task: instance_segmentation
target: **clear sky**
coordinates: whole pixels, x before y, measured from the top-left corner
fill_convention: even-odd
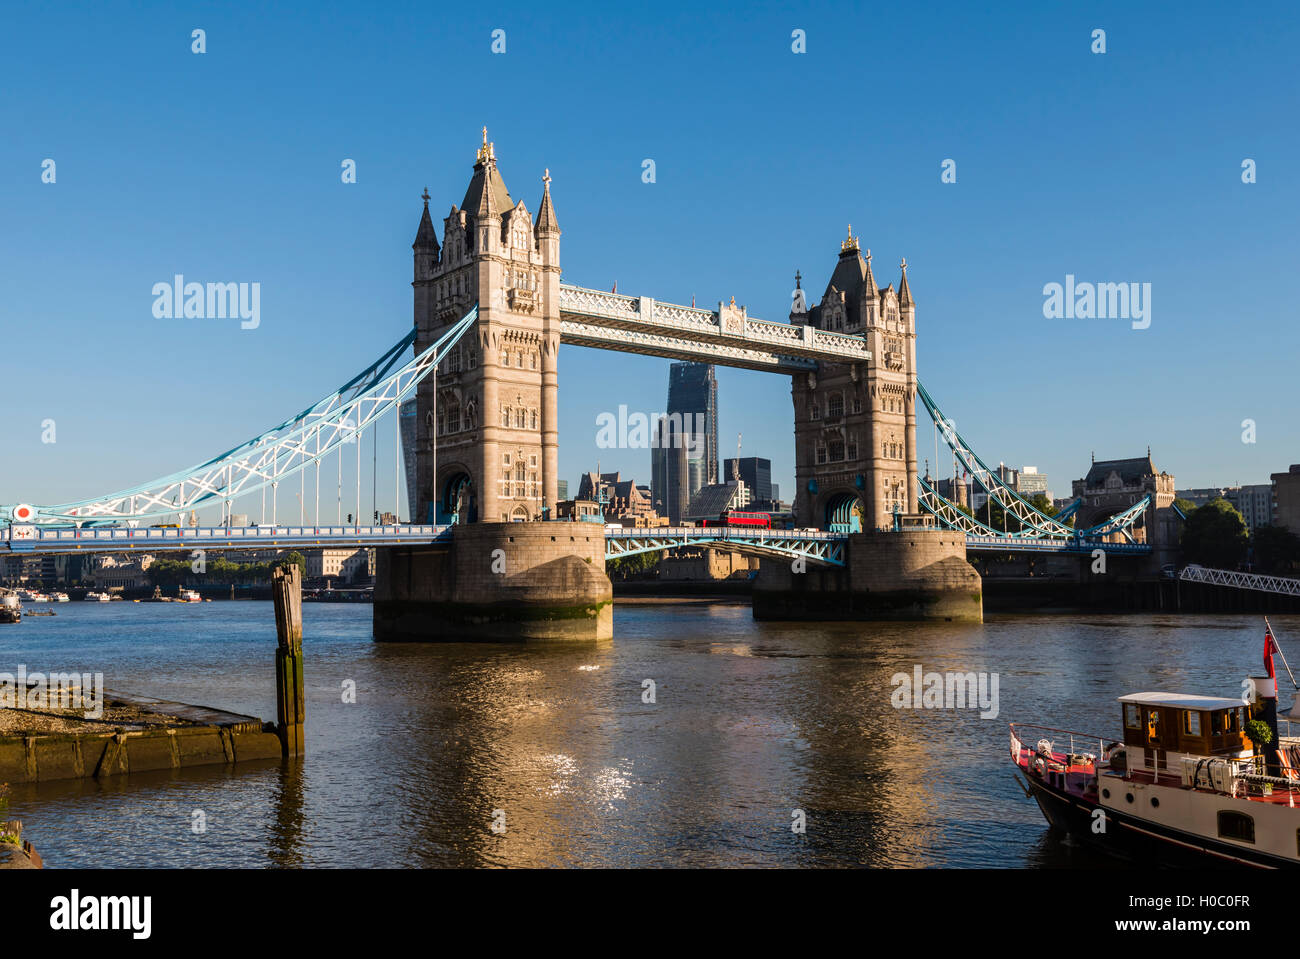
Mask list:
[[[1058,497],[1098,459],[1152,454],[1184,486],[1262,482],[1300,457],[1294,386],[1300,347],[1296,286],[1298,16],[1291,4],[971,3],[674,5],[656,4],[7,4],[0,39],[0,290],[5,438],[0,448],[0,502],[47,503],[105,493],[196,463],[277,423],[366,366],[411,327],[411,245],[427,185],[436,223],[465,192],[482,126],[488,127],[508,188],[535,213],[549,166],[566,282],[706,306],[732,296],[760,318],[784,319],[796,268],[819,299],[850,221],[883,286],[906,256],[916,303],[920,376],[985,460],[1044,469]],[[561,357],[561,468],[568,481],[599,464],[649,483],[649,451],[596,449],[598,412],[664,409],[668,361],[565,347]],[[770,457],[784,496],[793,493],[792,416],[787,377],[719,369],[720,449]],[[244,331],[237,320],[154,318],[152,286],[180,273],[193,280],[261,283],[260,327]],[[1081,281],[1151,284],[1150,328],[1135,331],[1127,319],[1044,318],[1044,285]],[[378,445],[380,508],[392,506],[393,432],[385,428]],[[922,457],[934,455],[929,422],[917,430]],[[357,183],[340,182],[343,160],[355,160]],[[206,53],[191,52],[193,29],[206,30]],[[1256,161],[1257,183],[1241,182],[1245,159]],[[792,31],[805,30],[806,53],[792,52]],[[1244,419],[1256,421],[1256,443],[1242,442]],[[1092,53],[1094,29],[1105,29],[1106,52]],[[53,419],[57,442],[42,443],[43,421]],[[655,183],[642,182],[643,160],[655,160]],[[495,29],[505,30],[505,53],[491,52]],[[55,160],[55,183],[41,182],[45,159]],[[955,161],[956,183],[940,180],[947,159]]]

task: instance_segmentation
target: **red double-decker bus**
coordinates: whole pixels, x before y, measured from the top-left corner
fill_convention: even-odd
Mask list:
[[[719,516],[718,520],[706,520],[701,524],[707,527],[749,528],[756,528],[771,529],[771,516],[767,513],[744,512],[725,510]]]

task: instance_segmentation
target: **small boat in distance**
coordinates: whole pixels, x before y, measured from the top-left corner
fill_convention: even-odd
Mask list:
[[[203,602],[200,594],[194,590],[181,588],[178,593],[178,599],[180,602],[193,603]]]
[[[48,603],[50,598],[38,590],[26,589],[18,589],[17,594],[19,599],[24,602],[37,603]]]
[[[91,602],[109,602],[111,598],[110,595],[104,592],[97,592],[92,590],[85,595],[84,601]]]
[[[63,592],[55,592],[50,595],[50,601],[57,603],[65,603],[70,601],[69,596]]]
[[[1010,754],[1019,774],[1051,826],[1066,830],[1121,856],[1147,851],[1165,860],[1230,863],[1267,867],[1300,866],[1300,737],[1280,734],[1272,653],[1279,650],[1266,619],[1265,666],[1268,676],[1248,678],[1238,699],[1153,691],[1120,695],[1122,738],[1117,740],[1029,724],[1011,723]],[[1300,720],[1299,700],[1284,721]]]

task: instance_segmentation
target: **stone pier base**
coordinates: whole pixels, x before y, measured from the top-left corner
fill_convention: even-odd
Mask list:
[[[604,528],[592,523],[555,521],[523,523],[479,523],[456,526],[451,544],[444,546],[379,547],[377,553],[373,632],[376,641],[588,641],[612,639],[612,586],[605,572]]]
[[[943,530],[907,530],[851,534],[846,545],[847,569],[807,566],[806,572],[795,572],[790,561],[764,559],[753,589],[753,615],[759,620],[821,620],[825,621],[900,620],[982,622],[982,578],[966,560],[965,537],[962,533]]]

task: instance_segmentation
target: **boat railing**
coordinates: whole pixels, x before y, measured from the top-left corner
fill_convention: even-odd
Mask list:
[[[1011,723],[1010,728],[1012,756],[1018,758],[1018,748],[1026,748],[1036,752],[1040,743],[1047,741],[1047,752],[1074,757],[1071,765],[1090,765],[1095,767],[1101,756],[1100,763],[1105,766],[1106,744],[1104,739],[1094,734],[1024,723]]]
[[[1285,775],[1272,775],[1266,771],[1264,756],[1257,756],[1241,759],[1222,757],[1189,757],[1182,757],[1182,785],[1194,789],[1212,791],[1238,798],[1268,798],[1278,794],[1286,795],[1293,806],[1300,791],[1300,779]]]

